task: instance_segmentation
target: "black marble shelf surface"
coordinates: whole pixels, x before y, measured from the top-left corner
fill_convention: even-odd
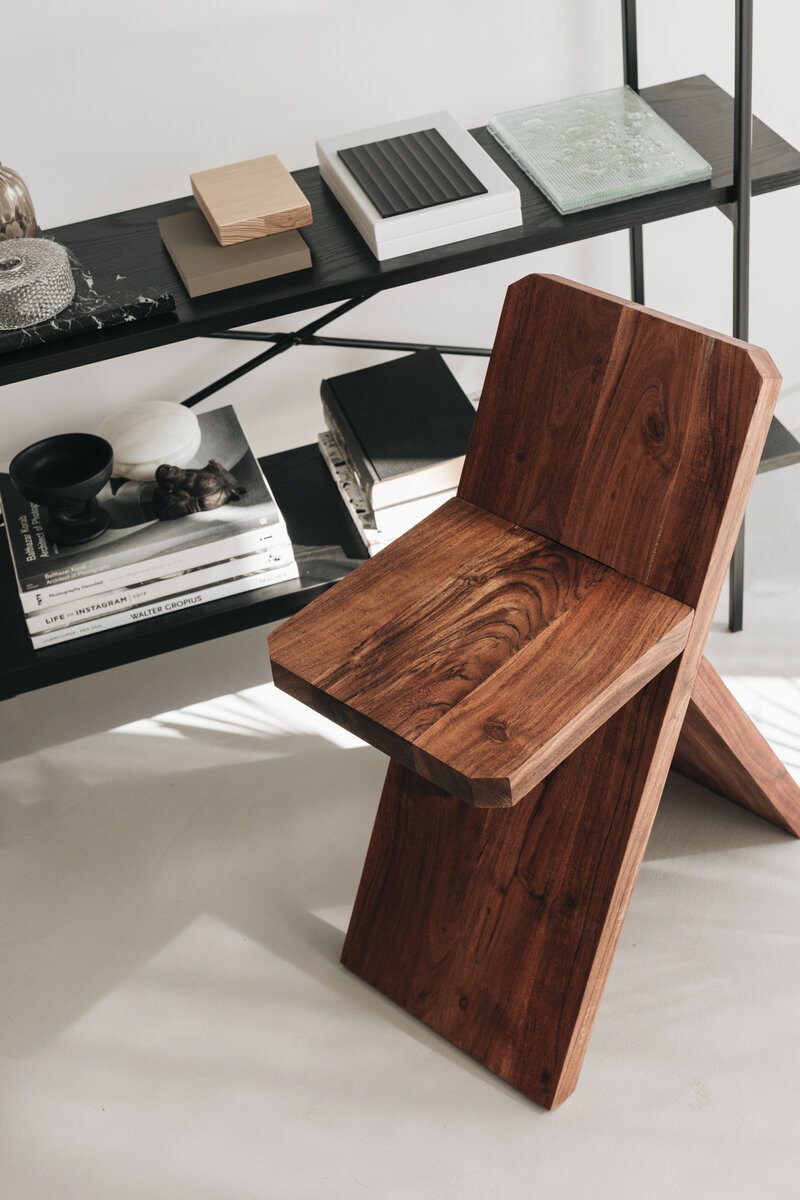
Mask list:
[[[0,530],[0,626],[3,630],[3,652],[0,658],[0,700],[43,687],[284,618],[299,609],[359,564],[366,555],[316,444],[274,454],[260,460],[288,526],[300,572],[300,579],[217,601],[40,650],[34,650],[27,635],[4,530]]]

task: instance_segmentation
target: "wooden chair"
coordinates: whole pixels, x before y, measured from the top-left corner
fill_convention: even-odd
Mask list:
[[[681,769],[791,832],[800,833],[800,791],[701,655],[777,397],[780,378],[767,352],[576,284],[546,276],[530,276],[508,290],[457,497],[273,632],[269,643],[276,685],[392,756],[343,954],[348,967],[540,1104],[553,1108],[573,1091],[673,752]]]

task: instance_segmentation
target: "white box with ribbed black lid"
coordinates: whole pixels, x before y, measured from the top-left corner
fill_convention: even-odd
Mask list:
[[[316,146],[321,175],[375,256],[382,260],[521,225],[520,195],[517,188],[473,137],[448,112],[438,112],[317,141]],[[339,155],[339,151],[417,132],[435,130],[486,190],[480,193],[395,215],[383,217]]]

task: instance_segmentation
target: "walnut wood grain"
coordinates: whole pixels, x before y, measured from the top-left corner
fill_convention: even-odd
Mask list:
[[[585,738],[681,652],[691,629],[692,610],[589,559],[455,498],[337,587],[334,599],[322,598],[270,635],[270,651],[276,684],[446,789],[478,806],[505,806],[517,802]]]
[[[709,561],[753,411],[736,400],[757,394],[762,374],[775,371],[764,352],[585,287],[569,286],[555,277],[531,276],[509,287],[458,493],[477,505],[582,552],[672,597],[695,607],[703,580],[702,563]]]
[[[551,1109],[567,1097],[575,1083],[657,801],[641,804],[659,728],[652,714],[664,705],[671,680],[661,675],[590,738],[521,803],[510,810],[472,808],[397,763],[390,764],[342,956],[342,963],[536,1102]],[[618,895],[621,874],[626,880],[625,894]]]
[[[621,924],[607,931],[599,970],[594,969],[592,954],[623,864],[630,874],[637,848],[647,840],[650,813],[635,801],[652,741],[638,736],[668,682],[663,676],[611,720],[510,813],[473,810],[395,762],[390,764],[343,953],[342,963],[540,1104],[551,1108],[565,1099],[576,1077]],[[800,791],[708,663],[702,660],[673,765],[789,832],[798,833]],[[599,783],[609,759],[627,742],[636,747],[637,762],[630,767],[626,787],[616,795]]]
[[[734,698],[708,660],[704,658],[700,665],[672,764],[674,769],[795,836],[800,836],[800,789],[772,748]]]

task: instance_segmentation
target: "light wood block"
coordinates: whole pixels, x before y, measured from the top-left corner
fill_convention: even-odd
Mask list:
[[[193,173],[190,177],[193,193],[219,243],[225,246],[278,233],[312,224],[311,206],[303,193],[277,156],[271,155]]]

